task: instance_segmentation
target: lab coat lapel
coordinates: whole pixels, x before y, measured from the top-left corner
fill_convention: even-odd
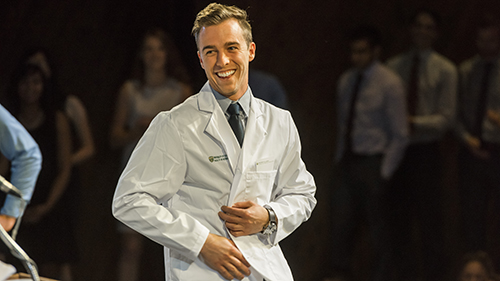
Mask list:
[[[245,134],[242,150],[242,156],[239,163],[241,166],[243,171],[246,171],[249,166],[250,165],[254,164],[257,159],[253,159],[259,156],[255,152],[256,148],[259,147],[262,142],[267,134],[267,132],[263,124],[263,114],[260,107],[260,103],[257,103],[257,101],[252,94],[251,99],[251,103],[250,112],[247,120],[247,124]]]
[[[208,117],[207,124],[205,128],[205,132],[212,137],[215,142],[222,146],[227,155],[233,174],[235,173],[239,155],[241,150],[237,141],[225,116],[212,93],[208,81],[201,90],[198,96],[198,102],[199,110],[210,113]]]
[[[264,139],[267,134],[267,132],[263,124],[263,114],[258,103],[252,95],[251,101],[250,111],[248,116],[244,139],[240,157],[238,161],[238,173],[235,174],[230,193],[228,203],[229,206],[233,205],[236,201],[237,196],[241,193],[246,186],[244,176],[248,168],[255,163],[259,155],[256,153],[256,149]]]

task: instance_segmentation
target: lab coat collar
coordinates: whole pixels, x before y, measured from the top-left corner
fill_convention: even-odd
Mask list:
[[[212,93],[208,81],[200,91],[198,97],[198,107],[200,111],[208,112],[205,129],[205,133],[209,134],[225,151],[233,173],[235,173],[239,155],[241,150],[237,140],[225,116]]]
[[[252,96],[250,88],[251,100],[244,140],[241,149],[226,118],[224,113],[218,104],[212,92],[208,82],[202,88],[198,96],[198,106],[200,111],[210,113],[205,130],[211,137],[223,147],[228,157],[234,175],[238,167],[243,171],[247,169],[249,164],[253,162],[253,150],[258,147],[267,133],[264,127],[263,113],[261,109],[261,103]]]

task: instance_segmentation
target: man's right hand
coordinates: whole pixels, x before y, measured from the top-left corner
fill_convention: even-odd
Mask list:
[[[12,229],[15,224],[16,220],[16,218],[10,216],[4,215],[0,215],[0,223],[4,230],[9,231]]]
[[[489,159],[490,155],[490,153],[488,151],[481,149],[481,142],[478,138],[471,136],[470,136],[466,138],[466,142],[471,153],[476,156],[476,157],[484,160]]]
[[[229,280],[235,279],[242,280],[245,276],[249,276],[251,273],[249,269],[250,265],[243,256],[232,240],[210,233],[203,246],[200,252],[202,259],[208,266],[217,271],[225,278]]]

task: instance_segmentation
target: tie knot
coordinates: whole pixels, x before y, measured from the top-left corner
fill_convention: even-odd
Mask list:
[[[361,71],[356,77],[356,84],[360,84],[364,77],[363,73]]]
[[[414,64],[417,63],[421,62],[420,61],[420,57],[419,54],[415,54],[413,57],[413,60],[412,60]]]
[[[241,107],[239,103],[231,103],[228,108],[227,111],[230,115],[239,115],[241,111]]]

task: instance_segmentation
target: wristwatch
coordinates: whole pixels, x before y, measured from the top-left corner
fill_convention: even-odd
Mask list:
[[[267,226],[264,226],[262,231],[260,232],[265,235],[270,235],[276,232],[277,228],[276,215],[274,211],[270,206],[266,205],[263,207],[268,211],[269,217],[269,224],[268,222]]]

